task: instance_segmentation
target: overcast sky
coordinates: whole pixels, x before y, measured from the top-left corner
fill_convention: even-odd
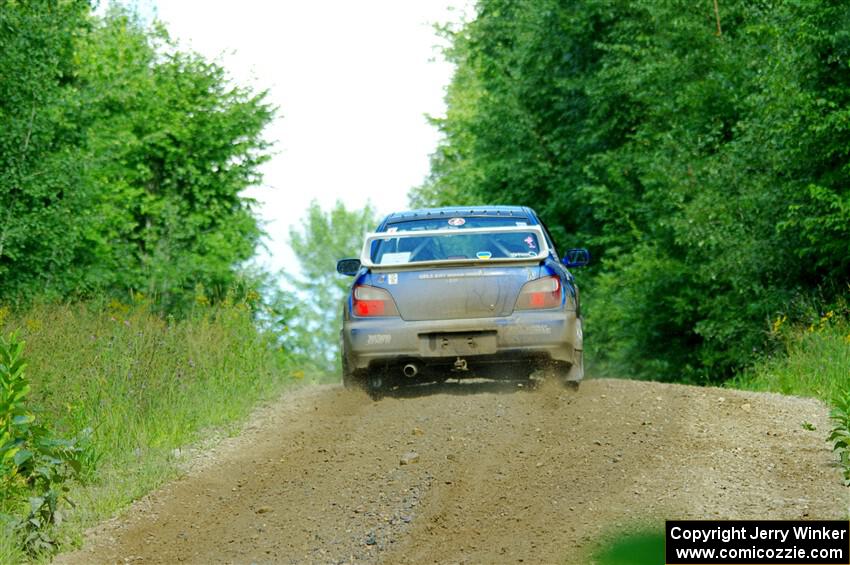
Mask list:
[[[465,11],[471,16],[470,0],[344,0],[326,1],[304,0],[138,0],[134,3],[143,14],[161,19],[180,44],[222,64],[238,84],[269,90],[271,102],[279,107],[279,117],[268,131],[268,137],[277,141],[275,157],[264,167],[265,186],[249,193],[262,201],[262,217],[267,223],[269,255],[263,262],[275,272],[294,260],[287,243],[289,225],[298,225],[305,209],[314,197],[326,208],[339,198],[349,207],[362,207],[369,199],[381,213],[406,208],[408,189],[421,183],[429,170],[429,157],[439,139],[436,130],[426,122],[425,115],[445,115],[443,97],[453,69],[442,59],[436,46],[443,43],[433,30],[433,24],[459,20]]]

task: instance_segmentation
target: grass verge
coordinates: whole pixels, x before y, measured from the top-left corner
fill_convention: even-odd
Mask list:
[[[786,317],[779,317],[773,322],[770,331],[772,336],[779,346],[777,354],[761,359],[726,385],[732,387],[760,391],[771,391],[791,395],[817,397],[833,406],[831,417],[833,425],[826,440],[833,445],[843,469],[845,480],[850,485],[850,318],[846,307],[842,307],[837,315],[834,309],[812,318],[809,323],[786,326]]]
[[[809,325],[785,327],[782,317],[773,322],[771,333],[779,346],[777,354],[762,359],[728,383],[731,387],[760,391],[771,391],[791,395],[817,397],[832,404],[843,394],[850,390],[850,321],[829,311]]]
[[[0,307],[0,329],[4,334],[16,329],[26,342],[25,354],[31,386],[30,407],[59,434],[71,438],[87,428],[94,430],[82,461],[86,485],[73,485],[69,496],[78,506],[54,534],[66,547],[80,541],[84,528],[105,518],[177,474],[177,449],[198,440],[205,430],[227,426],[245,417],[258,402],[276,396],[292,379],[294,367],[273,336],[258,330],[248,304],[201,305],[184,320],[164,319],[150,311],[145,303],[124,304],[113,302],[107,305],[79,304],[69,305],[43,304],[18,313]],[[0,535],[0,562],[19,562],[25,559],[12,535]],[[26,500],[0,500],[0,514],[21,515]]]

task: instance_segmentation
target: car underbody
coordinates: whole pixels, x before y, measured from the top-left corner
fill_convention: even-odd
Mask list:
[[[573,312],[520,312],[509,317],[465,320],[442,320],[411,322],[396,320],[358,320],[347,322],[341,336],[344,355],[344,381],[346,385],[363,387],[376,397],[394,386],[459,379],[474,378],[523,380],[553,378],[575,389],[583,377],[583,365],[581,321]]]
[[[406,359],[373,363],[370,368],[353,371],[344,370],[343,381],[347,388],[363,388],[374,398],[380,398],[386,392],[398,386],[445,382],[451,379],[482,379],[527,381],[535,384],[546,379],[553,380],[573,389],[578,389],[583,376],[582,352],[577,352],[577,362],[571,364],[553,361],[544,354],[514,355],[498,355],[421,361],[414,359]]]

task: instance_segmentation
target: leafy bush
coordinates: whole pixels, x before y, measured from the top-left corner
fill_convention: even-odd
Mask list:
[[[850,390],[838,399],[830,415],[834,423],[834,427],[828,437],[828,441],[832,442],[834,451],[838,454],[843,470],[845,481],[850,486]]]
[[[79,456],[82,451],[77,442],[54,438],[46,425],[37,423],[36,417],[26,404],[30,388],[25,372],[26,366],[23,355],[24,344],[14,333],[7,338],[0,337],[0,502],[14,510],[18,499],[28,499],[28,511],[23,518],[11,517],[12,529],[19,534],[23,548],[29,555],[54,550],[56,543],[49,531],[50,527],[61,520],[59,504],[67,490],[66,481],[79,475],[80,467]]]

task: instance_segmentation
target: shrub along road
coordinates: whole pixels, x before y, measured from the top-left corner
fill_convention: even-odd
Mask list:
[[[829,426],[826,406],[815,400],[760,393],[621,380],[591,380],[577,394],[546,386],[534,391],[507,383],[452,383],[403,392],[374,403],[364,395],[332,386],[307,388],[257,412],[242,434],[190,459],[185,476],[135,504],[124,516],[90,531],[83,550],[58,557],[58,563],[364,562],[407,563],[440,562],[582,562],[599,538],[643,524],[662,529],[664,518],[847,518],[850,499],[834,457],[824,439]]]

